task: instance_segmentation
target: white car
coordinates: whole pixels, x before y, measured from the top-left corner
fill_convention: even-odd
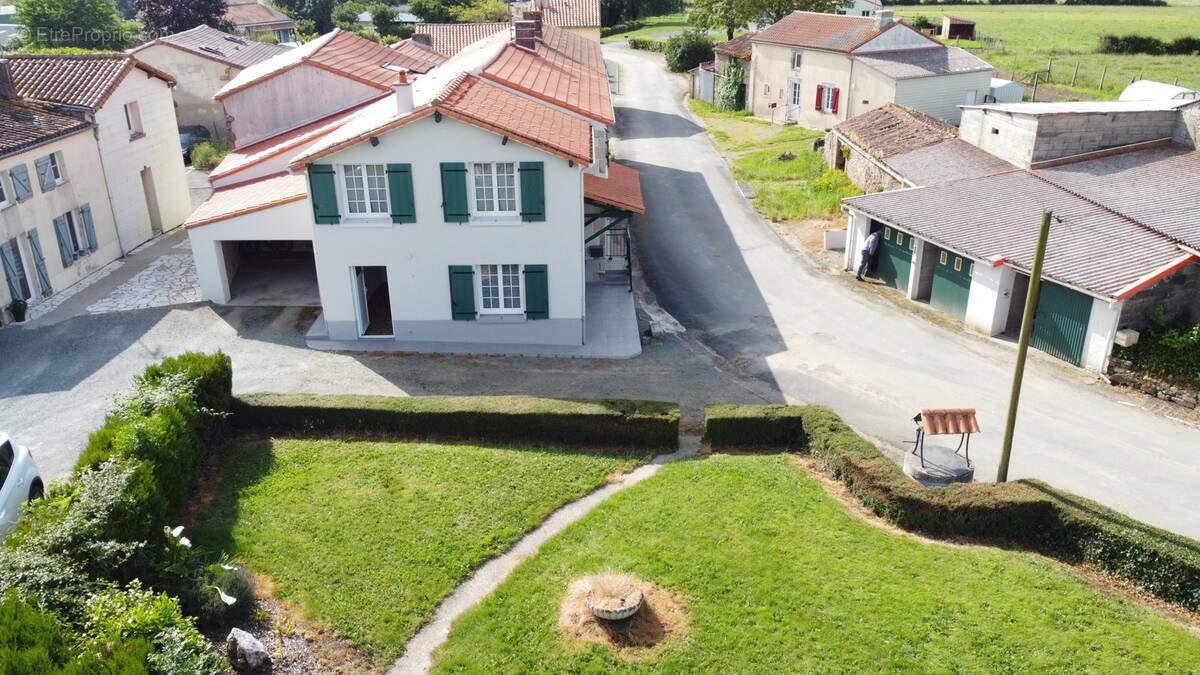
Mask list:
[[[21,514],[21,507],[28,501],[40,498],[44,495],[44,484],[39,474],[31,452],[27,448],[17,445],[5,433],[0,433],[0,540],[13,528]]]

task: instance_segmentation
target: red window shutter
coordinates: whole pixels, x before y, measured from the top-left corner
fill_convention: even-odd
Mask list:
[[[816,92],[816,97],[815,108],[818,112],[822,110],[823,96],[824,92],[824,88],[822,85],[818,85]]]
[[[838,107],[839,95],[840,91],[839,88],[834,88],[832,94],[832,113],[835,114],[838,112]]]

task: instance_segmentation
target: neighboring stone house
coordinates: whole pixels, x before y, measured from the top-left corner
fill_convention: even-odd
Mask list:
[[[22,100],[14,90],[9,63],[0,59],[0,266],[6,289],[0,296],[0,307],[6,308],[12,300],[26,300],[29,306],[28,318],[37,317],[44,301],[122,255],[92,123],[60,112],[55,106]],[[0,310],[6,323],[13,315]]]
[[[226,131],[224,107],[212,97],[244,69],[287,51],[287,47],[265,44],[228,34],[204,24],[190,30],[157,39],[130,50],[138,60],[170,75],[177,82],[173,92],[179,126],[205,125],[216,137],[224,138]]]
[[[10,56],[12,77],[18,94],[25,100],[44,102],[94,124],[102,172],[117,229],[120,256],[156,235],[181,225],[191,209],[171,89],[175,82],[170,76],[125,54],[40,55],[22,54]]]
[[[796,11],[754,36],[749,95],[754,116],[776,122],[789,122],[812,128],[824,129],[890,102],[900,104],[957,125],[960,114],[959,105],[982,102],[989,93],[993,67],[962,49],[944,45],[901,22],[894,22],[892,10],[881,10],[869,18]]]
[[[752,50],[752,39],[758,32],[752,31],[746,33],[731,40],[714,45],[714,68],[717,78],[724,78],[731,63],[736,62],[742,67],[742,73],[740,83],[744,86],[748,85],[750,77]],[[743,91],[740,108],[745,108],[745,92]]]
[[[1191,212],[1200,200],[1200,101],[1161,101],[1022,103],[965,106],[958,137],[947,139],[935,131],[912,137],[913,150],[896,153],[884,134],[870,135],[869,125],[858,131],[840,125],[834,130],[839,141],[847,140],[905,185],[921,186],[843,200],[849,219],[845,265],[852,268],[868,233],[883,231],[877,266],[879,278],[917,301],[926,301],[985,335],[1015,334],[1019,329],[1043,209],[1054,212],[1032,345],[1070,362],[1098,372],[1106,368],[1118,330],[1146,328],[1146,310],[1161,306],[1169,317],[1200,314],[1200,269],[1192,264],[1200,254],[1200,227]]]
[[[602,339],[615,324],[631,328],[634,340],[622,357],[640,352],[629,280],[627,218],[644,210],[637,171],[608,162],[607,133],[614,120],[603,58],[598,43],[537,21],[522,21],[508,31],[483,38],[421,75],[387,63],[373,66],[387,77],[388,93],[364,102],[354,95],[324,117],[296,127],[293,120],[281,120],[277,133],[235,150],[213,174],[216,191],[187,221],[201,290],[214,303],[238,302],[242,289],[265,287],[287,291],[306,273],[322,313],[307,336],[310,345],[321,348],[494,352],[510,349],[570,349]],[[232,84],[250,110],[275,98],[274,77]],[[262,65],[264,71],[282,72],[290,54]]]
[[[224,18],[234,25],[237,34],[260,40],[265,36],[269,36],[279,43],[295,43],[297,39],[296,26],[293,20],[265,2],[258,0],[257,2],[231,3],[227,6]]]

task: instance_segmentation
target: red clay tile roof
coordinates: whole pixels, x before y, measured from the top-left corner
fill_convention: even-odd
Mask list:
[[[53,139],[70,135],[91,128],[90,123],[57,112],[49,105],[20,101],[0,100],[0,157],[9,156],[25,149]]]
[[[498,132],[508,134],[518,140],[588,165],[592,159],[592,138],[590,125],[585,121],[485,82],[474,76],[464,76],[446,88],[434,107],[455,117]]]
[[[607,179],[589,174],[584,174],[584,197],[588,199],[640,214],[645,214],[645,209],[638,171],[612,161],[609,166]]]
[[[223,17],[239,27],[252,26],[260,24],[288,24],[294,28],[294,23],[291,18],[268,6],[254,2],[240,4],[229,4]]]
[[[601,5],[600,0],[544,0],[543,5],[540,9],[544,24],[562,28],[599,28],[601,24]],[[514,2],[510,4],[513,19],[520,19],[525,11],[539,11],[537,0],[530,2]]]
[[[215,190],[205,202],[190,215],[183,225],[188,229],[239,216],[253,213],[289,203],[308,199],[306,176],[279,173],[251,181]]]
[[[461,24],[446,24],[418,23],[415,27],[415,36],[426,35],[430,41],[430,47],[435,51],[448,57],[456,54],[468,45],[495,34],[499,32],[511,29],[511,24],[507,22],[497,22],[493,23]]]
[[[789,46],[848,52],[882,32],[875,29],[875,18],[795,11],[756,35],[751,41]]]
[[[743,59],[749,59],[752,55],[752,38],[756,36],[757,32],[752,31],[727,41],[716,44],[713,48],[715,52],[724,54]]]
[[[976,433],[981,433],[976,417],[976,410],[972,408],[957,408],[953,409],[921,409],[920,416],[925,435],[938,435]]]
[[[95,109],[100,108],[129,71],[136,67],[173,85],[174,81],[171,77],[125,54],[116,53],[62,55],[14,54],[9,56],[15,86],[19,95],[27,99]]]
[[[243,68],[264,61],[288,50],[286,47],[261,43],[231,35],[206,25],[201,25],[192,29],[157,39],[133,49],[130,53],[135,54],[154,45],[166,45],[228,65],[239,68]]]
[[[589,39],[552,26],[543,26],[543,40],[536,45],[536,54],[512,44],[505,46],[491,63],[485,66],[480,76],[586,116],[606,125],[615,123],[603,56],[599,44]]]
[[[409,68],[418,72],[426,72],[434,67],[447,61],[449,57],[433,50],[433,49],[409,38],[391,45],[392,49],[405,56],[419,61],[427,65],[423,70],[413,67]]]

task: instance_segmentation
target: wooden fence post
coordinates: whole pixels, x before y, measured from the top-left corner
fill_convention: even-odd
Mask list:
[[[1075,65],[1070,85],[1075,87],[1078,72],[1079,68],[1079,61],[1077,61]]]
[[[1102,74],[1099,85],[1098,90],[1102,91],[1107,71],[1107,64],[1103,68]]]

